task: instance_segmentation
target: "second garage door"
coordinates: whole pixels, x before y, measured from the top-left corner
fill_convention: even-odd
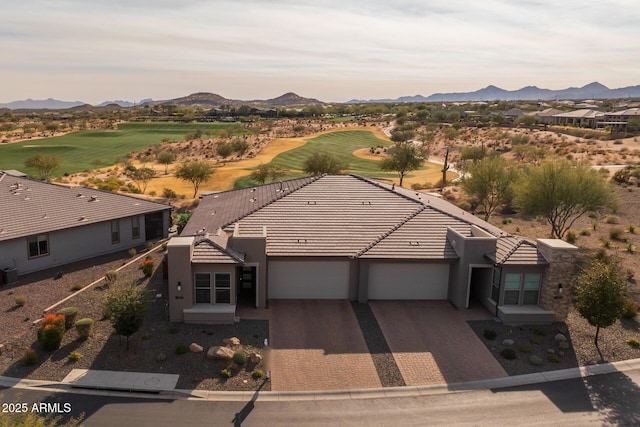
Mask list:
[[[349,299],[349,262],[335,261],[270,261],[268,268],[268,296],[272,299]]]
[[[372,263],[369,268],[369,287],[368,298],[374,300],[446,300],[448,291],[449,264],[422,264],[400,263]]]

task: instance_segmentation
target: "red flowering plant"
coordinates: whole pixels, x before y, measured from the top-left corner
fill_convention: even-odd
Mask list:
[[[62,314],[46,314],[39,327],[37,333],[38,340],[42,347],[46,351],[53,351],[59,348],[65,331],[65,316]]]
[[[138,268],[142,271],[145,277],[151,277],[153,273],[154,263],[153,259],[149,258],[146,258],[143,262],[139,264]]]

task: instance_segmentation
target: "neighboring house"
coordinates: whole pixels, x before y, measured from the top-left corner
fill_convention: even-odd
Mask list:
[[[204,197],[180,237],[173,237],[168,244],[170,320],[191,323],[233,323],[238,303],[264,309],[270,299],[342,299],[364,302],[371,300],[448,300],[459,309],[480,304],[508,323],[548,323],[566,318],[568,302],[561,293],[571,279],[575,247],[559,240],[541,239],[536,242],[510,235],[437,197],[379,183],[353,175],[322,175],[224,192]]]
[[[598,123],[598,127],[604,127],[609,126],[615,131],[626,131],[629,119],[640,119],[640,108],[630,108],[618,111],[605,113],[605,117],[602,121]]]
[[[29,179],[14,171],[0,171],[0,269],[11,272],[11,276],[19,275],[60,265],[141,245],[147,241],[167,237],[171,206],[128,196],[82,187],[68,187]]]
[[[592,109],[581,109],[573,111],[561,113],[553,115],[553,124],[560,125],[569,125],[583,127],[596,128],[598,123],[605,118],[605,113]]]

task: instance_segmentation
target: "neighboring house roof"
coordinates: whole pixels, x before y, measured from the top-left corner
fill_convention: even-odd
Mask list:
[[[227,191],[205,196],[200,201],[197,209],[181,233],[181,237],[199,234],[206,232],[214,232],[219,228],[223,227],[257,210],[314,181],[318,177],[306,177],[267,184],[251,188]]]
[[[171,209],[171,206],[124,195],[81,187],[68,187],[0,173],[0,241],[4,241],[27,236],[91,224],[126,217]]]
[[[590,109],[580,109],[573,111],[569,112],[565,112],[554,115],[553,117],[564,118],[591,118],[604,117],[605,113],[598,111]]]
[[[499,237],[496,244],[496,252],[491,254],[487,254],[487,258],[499,265],[519,265],[528,264],[533,265],[548,264],[547,260],[539,252],[535,244],[529,240],[516,236],[509,235]]]
[[[640,108],[629,108],[631,109],[627,109],[619,111],[606,113],[606,116],[640,116]]]

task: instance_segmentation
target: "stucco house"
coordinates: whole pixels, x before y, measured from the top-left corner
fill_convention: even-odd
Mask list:
[[[0,266],[6,278],[61,265],[141,245],[147,241],[167,237],[171,206],[128,196],[82,187],[68,187],[29,179],[15,171],[0,171]]]
[[[459,310],[480,304],[507,323],[548,323],[566,318],[568,301],[561,294],[571,277],[575,247],[559,240],[541,238],[536,242],[511,235],[435,196],[379,183],[354,175],[325,175],[285,181],[205,196],[180,236],[168,242],[168,272],[171,321],[193,323],[229,323],[234,321],[237,306],[241,304],[259,308],[266,307],[270,299],[344,299],[363,302],[371,300],[447,300]]]

